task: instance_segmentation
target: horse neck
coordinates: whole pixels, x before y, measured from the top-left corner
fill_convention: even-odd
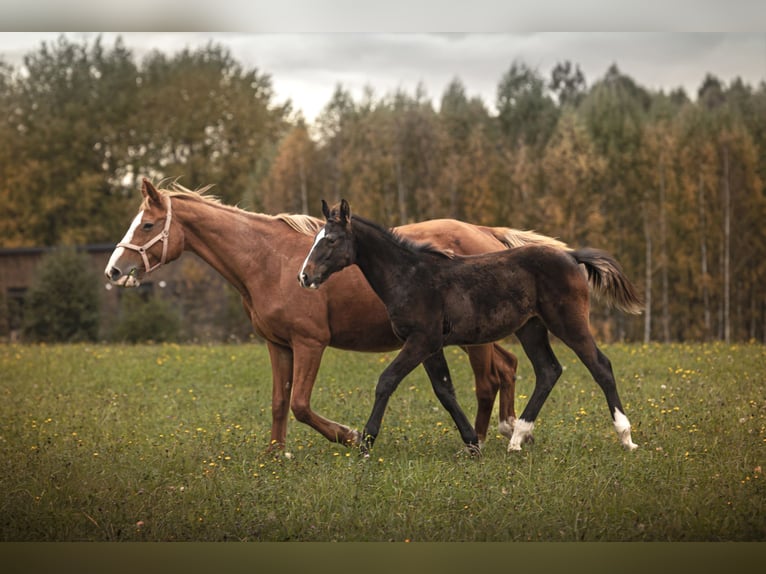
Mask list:
[[[279,224],[268,217],[230,208],[213,203],[190,200],[174,201],[174,214],[184,227],[184,249],[193,252],[216,270],[243,295],[249,292],[253,278],[260,274],[247,273],[254,254],[264,253],[263,247],[268,242],[271,235],[269,228]]]
[[[401,244],[393,237],[362,220],[355,218],[353,224],[356,254],[356,263],[364,275],[371,287],[387,306],[390,302],[395,302],[402,289],[407,287],[409,283],[405,275],[418,261],[417,255]]]

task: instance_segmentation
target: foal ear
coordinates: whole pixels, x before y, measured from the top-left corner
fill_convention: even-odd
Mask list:
[[[341,199],[340,208],[340,219],[342,223],[347,223],[350,219],[351,215],[349,203],[345,199]]]
[[[160,195],[158,191],[151,182],[147,178],[143,178],[142,183],[142,194],[146,199],[147,197],[152,201],[161,205]]]
[[[322,206],[322,212],[326,219],[329,220],[330,218],[330,210],[328,205],[324,199],[321,200]]]

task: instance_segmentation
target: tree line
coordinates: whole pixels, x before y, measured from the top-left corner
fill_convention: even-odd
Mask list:
[[[268,213],[288,211],[318,214],[320,200],[348,199],[356,211],[389,226],[444,216],[477,223],[537,230],[577,246],[596,246],[614,253],[645,295],[647,312],[631,319],[597,306],[592,320],[600,335],[611,340],[766,340],[766,233],[762,232],[766,215],[766,83],[753,87],[736,78],[728,83],[708,74],[691,97],[679,88],[669,92],[648,90],[614,65],[590,85],[576,62],[562,61],[546,76],[520,61],[512,61],[498,82],[492,109],[455,77],[435,105],[422,87],[380,95],[369,89],[357,100],[341,84],[312,125],[287,103],[276,103],[269,74],[241,66],[224,47],[214,44],[169,55],[154,51],[139,62],[121,39],[106,47],[100,38],[76,44],[63,36],[26,55],[19,68],[0,61],[0,246],[63,245],[117,241],[136,210],[138,177],[173,178],[192,188],[210,184],[225,202]]]

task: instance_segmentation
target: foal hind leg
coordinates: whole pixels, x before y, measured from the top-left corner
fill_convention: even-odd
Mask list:
[[[439,401],[450,414],[458,429],[462,439],[470,453],[477,455],[480,451],[480,443],[476,432],[470,423],[457,401],[447,362],[442,349],[425,359],[423,364],[431,382],[434,391]]]
[[[597,346],[588,326],[587,314],[581,314],[573,313],[555,326],[551,325],[551,330],[566,344],[575,351],[577,355],[587,368],[604,393],[616,432],[623,446],[630,451],[637,448],[631,437],[631,426],[619,397],[611,362]]]
[[[513,431],[508,447],[508,452],[521,450],[521,445],[525,442],[533,440],[532,434],[534,423],[547,397],[562,373],[562,368],[550,345],[547,327],[536,317],[531,319],[516,332],[525,352],[532,363],[536,378],[533,392],[519,419],[515,423]]]

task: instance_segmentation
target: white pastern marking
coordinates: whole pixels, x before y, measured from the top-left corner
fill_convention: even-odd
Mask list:
[[[132,238],[135,231],[141,222],[143,215],[143,211],[141,211],[135,217],[125,235],[119,243],[132,243]],[[108,275],[110,269],[116,266],[116,264],[123,255],[126,249],[122,247],[117,247],[111,256],[107,264],[105,271]]]
[[[534,423],[520,418],[516,420],[512,436],[508,446],[508,452],[521,450],[521,445],[524,441],[526,437],[532,433],[534,427]]]
[[[615,407],[614,414],[614,424],[616,429],[618,433],[630,428],[630,424],[628,419],[619,409]]]
[[[324,238],[325,234],[325,230],[323,227],[317,234],[315,238],[312,246],[309,252],[304,261],[299,273],[299,275],[302,279],[304,272],[305,268],[308,262],[310,257],[320,240]],[[316,288],[316,285],[312,284],[310,287]]]
[[[620,411],[617,407],[615,407],[614,414],[614,426],[623,446],[631,451],[635,449],[639,446],[632,442],[631,433],[631,426],[628,419],[625,414]]]
[[[499,422],[498,426],[498,430],[501,435],[507,438],[512,438],[513,431],[515,422],[515,417],[510,417],[507,419]]]

